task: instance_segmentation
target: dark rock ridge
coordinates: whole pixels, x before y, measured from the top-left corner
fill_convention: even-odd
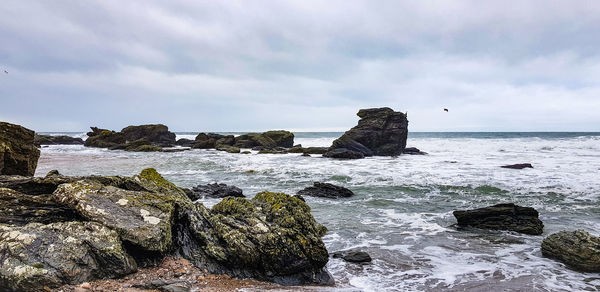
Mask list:
[[[453,214],[456,218],[459,226],[463,227],[467,226],[484,229],[501,230],[508,230],[526,234],[537,235],[542,234],[543,230],[543,225],[542,221],[538,219],[538,213],[534,208],[518,206],[509,202],[508,204],[499,204],[483,208],[463,211],[454,211]]]
[[[350,197],[354,195],[352,191],[346,188],[328,183],[314,182],[313,185],[302,190],[298,191],[298,195],[305,196],[321,197],[332,198],[339,198]]]
[[[222,183],[218,184],[214,182],[213,184],[199,185],[192,188],[191,190],[192,192],[187,196],[194,201],[204,197],[213,198],[222,198],[230,196],[233,197],[244,197],[243,193],[241,189],[235,186],[229,186]]]
[[[506,165],[500,167],[503,168],[516,169],[533,168],[533,166],[531,164],[527,163],[522,163],[524,164],[520,164]]]
[[[556,259],[565,264],[572,269],[585,272],[600,272],[600,238],[592,235],[583,230],[577,230],[575,231],[562,231],[551,235],[544,239],[541,247],[542,253],[545,257]]]
[[[372,261],[372,259],[368,253],[362,251],[354,250],[351,250],[347,251],[342,251],[334,252],[332,256],[335,258],[342,258],[344,261],[356,263],[367,263]]]
[[[429,153],[421,151],[417,148],[413,147],[408,147],[410,148],[405,148],[402,153],[404,154],[413,155],[426,155]]]
[[[0,267],[0,291],[36,291],[43,287],[54,288],[64,284],[75,284],[96,279],[119,277],[136,271],[138,266],[152,265],[166,256],[183,257],[212,273],[224,273],[237,277],[249,277],[285,284],[332,284],[331,275],[323,268],[328,260],[328,253],[321,239],[326,231],[325,227],[317,223],[310,213],[310,207],[300,198],[278,193],[263,192],[251,199],[228,197],[210,209],[187,198],[189,193],[166,180],[153,169],[147,169],[132,177],[67,177],[53,171],[43,178],[31,178],[11,176],[0,176],[3,185],[15,188],[0,188],[0,253],[2,260]]]
[[[0,175],[13,175],[32,176],[34,175],[40,153],[39,149],[34,144],[34,132],[21,126],[3,122],[0,122]]]
[[[163,147],[170,147],[175,145],[175,134],[169,131],[167,126],[160,124],[149,124],[151,125],[129,126],[124,128],[119,132],[112,131],[95,127],[91,127],[92,131],[87,133],[88,138],[83,145],[89,147],[108,148],[114,150],[139,151],[144,152],[161,151]]]
[[[245,134],[235,137],[232,135],[223,135],[215,133],[200,133],[191,144],[191,148],[202,149],[215,149],[232,153],[240,153],[239,148],[246,148],[256,150],[265,150],[274,151],[280,148],[279,152],[269,152],[272,153],[287,153],[287,148],[293,147],[293,142],[294,136],[292,132],[281,130],[269,131],[262,133],[251,133]]]
[[[48,135],[35,134],[34,141],[35,146],[44,145],[83,145],[84,141],[80,138],[77,138],[69,136],[62,135],[58,136]]]
[[[328,152],[324,154],[325,157],[338,158],[361,158],[367,156],[396,156],[401,154],[405,148],[408,130],[408,121],[405,114],[400,112],[396,112],[389,108],[381,108],[361,109],[357,114],[360,118],[358,125],[346,132],[339,138],[334,141]]]

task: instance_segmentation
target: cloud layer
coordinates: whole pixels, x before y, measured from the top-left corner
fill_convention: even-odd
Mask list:
[[[92,125],[118,129],[130,124],[162,122],[179,131],[238,131],[282,128],[300,130],[342,130],[356,124],[358,108],[386,106],[408,112],[411,131],[598,131],[600,103],[600,4],[595,1],[519,1],[512,4],[502,1],[330,1],[9,1],[0,6],[0,66],[9,73],[0,75],[0,120],[18,123],[39,131],[81,131]]]

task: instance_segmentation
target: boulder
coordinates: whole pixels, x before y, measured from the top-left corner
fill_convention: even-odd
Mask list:
[[[235,141],[234,146],[240,148],[251,148],[259,146],[269,149],[269,148],[273,148],[277,146],[277,143],[272,139],[262,134],[258,133],[250,133],[242,135],[235,137]]]
[[[34,144],[34,132],[21,126],[3,122],[0,122],[0,175],[13,175],[32,176],[34,175],[40,153],[39,149]]]
[[[188,193],[188,197],[193,201],[203,198],[222,198],[230,196],[235,197],[244,197],[243,193],[241,189],[235,186],[229,186],[225,184],[221,183],[222,184],[212,183],[214,184],[199,185],[192,188],[191,193]]]
[[[51,135],[45,135],[35,134],[34,140],[34,144],[39,146],[40,145],[83,145],[84,143],[83,139],[64,135],[55,136]]]
[[[314,182],[312,186],[306,188],[298,192],[298,195],[305,196],[321,197],[330,198],[339,198],[350,197],[354,195],[352,191],[346,188],[328,183]]]
[[[127,141],[132,141],[140,139],[145,139],[153,145],[165,147],[169,147],[175,144],[176,135],[168,130],[167,126],[160,124],[147,124],[149,125],[129,126],[122,129],[121,132],[124,136]]]
[[[194,140],[186,139],[187,138],[183,138],[178,140],[175,142],[175,145],[186,147],[192,147],[194,143]]]
[[[92,132],[88,132],[88,138],[84,141],[84,146],[88,147],[105,148],[113,147],[120,144],[125,144],[126,140],[125,136],[121,133],[104,129],[100,129],[95,127],[91,127]]]
[[[544,239],[541,246],[542,253],[545,257],[556,259],[571,268],[578,271],[596,273],[600,272],[600,237],[593,236],[583,230],[577,230],[575,231],[563,231],[550,235]]]
[[[355,151],[350,150],[346,148],[337,148],[335,149],[329,150],[324,155],[323,153],[323,157],[333,158],[344,159],[360,159],[366,157],[363,153]]]
[[[0,224],[25,225],[29,223],[35,222],[47,224],[57,222],[64,222],[82,219],[76,211],[62,204],[57,203],[51,195],[40,195],[34,196],[25,194],[6,188],[0,188]]]
[[[230,153],[240,153],[240,148],[232,146],[226,145],[217,145],[216,148],[216,150],[220,151],[224,151]]]
[[[344,261],[356,263],[367,263],[372,261],[372,259],[368,253],[362,251],[354,250],[350,250],[348,251],[342,251],[334,252],[332,256],[334,257],[332,258],[342,258]]]
[[[499,204],[492,206],[472,210],[458,211],[454,211],[453,214],[456,218],[459,226],[463,227],[467,226],[484,229],[501,230],[508,230],[526,234],[537,235],[542,234],[543,230],[543,225],[542,221],[538,219],[538,212],[534,208],[518,206],[509,202],[508,204]]]
[[[507,165],[501,166],[501,168],[516,169],[533,168],[533,166],[531,164],[527,163],[522,163],[524,164],[519,164]]]
[[[335,140],[329,150],[324,156],[335,158],[362,158],[351,152],[356,152],[360,153],[364,156],[396,156],[401,154],[405,148],[408,130],[408,121],[405,114],[400,112],[396,112],[391,109],[387,108],[381,108],[361,109],[357,114],[360,118],[358,125],[346,132],[339,138]],[[341,149],[344,151],[332,152],[337,149]],[[346,153],[344,156],[340,153]]]
[[[65,284],[76,284],[97,279],[119,277],[137,271],[136,262],[127,254],[120,241],[118,233],[95,222],[59,222],[48,224],[32,223],[19,227],[0,224],[0,252],[2,259],[0,266],[0,291],[44,291],[44,287],[55,288]]]
[[[275,142],[276,146],[279,147],[289,148],[293,147],[294,139],[294,134],[288,131],[282,130],[278,130],[274,131],[268,131],[263,133],[263,135],[271,139]]]
[[[176,135],[168,130],[167,126],[160,124],[151,125],[129,126],[118,132],[91,127],[92,131],[87,133],[89,138],[83,144],[88,147],[108,148],[114,150],[138,151],[142,152],[161,151],[163,147],[169,147],[174,145]]]
[[[199,133],[196,137],[193,144],[192,148],[201,149],[212,149],[216,147],[216,141],[225,138],[226,136],[220,134],[212,133]],[[224,144],[228,145],[232,145],[230,144],[224,143]]]
[[[305,147],[303,153],[310,154],[324,154],[328,151],[328,147]]]
[[[424,152],[418,149],[419,148],[412,147],[408,147],[410,148],[405,148],[402,153],[404,154],[413,155],[425,155],[429,153],[425,152]]]

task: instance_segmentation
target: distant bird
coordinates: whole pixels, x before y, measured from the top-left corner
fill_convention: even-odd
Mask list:
[[[446,108],[442,109],[446,112],[448,112],[450,111]]]
[[[9,73],[5,70],[3,71],[7,74]]]

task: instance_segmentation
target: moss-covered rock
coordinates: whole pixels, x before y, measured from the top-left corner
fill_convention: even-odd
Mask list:
[[[20,227],[4,225],[0,225],[0,284],[0,291],[43,291],[45,287],[54,288],[64,284],[76,284],[101,278],[110,278],[122,276],[137,271],[136,262],[126,253],[116,232],[97,223],[89,222],[63,222],[44,225],[37,223],[33,223]]]
[[[291,132],[283,130],[276,130],[272,131],[268,131],[263,133],[263,135],[273,140],[276,144],[276,146],[281,147],[289,148],[293,147],[294,141],[294,134]]]
[[[226,145],[217,145],[216,148],[216,150],[220,151],[224,151],[230,153],[240,153],[240,148],[232,146]]]
[[[562,262],[574,270],[586,272],[600,272],[600,237],[593,236],[583,230],[577,230],[575,231],[562,231],[551,235],[544,239],[541,246],[542,254],[547,257],[556,259]]]
[[[249,133],[247,134],[241,135],[235,138],[234,146],[240,148],[251,148],[259,146],[267,148],[273,148],[277,146],[277,143],[272,139],[260,133]]]
[[[39,149],[34,144],[34,132],[21,126],[3,122],[0,122],[0,175],[13,175],[32,176],[34,175],[40,153]]]

